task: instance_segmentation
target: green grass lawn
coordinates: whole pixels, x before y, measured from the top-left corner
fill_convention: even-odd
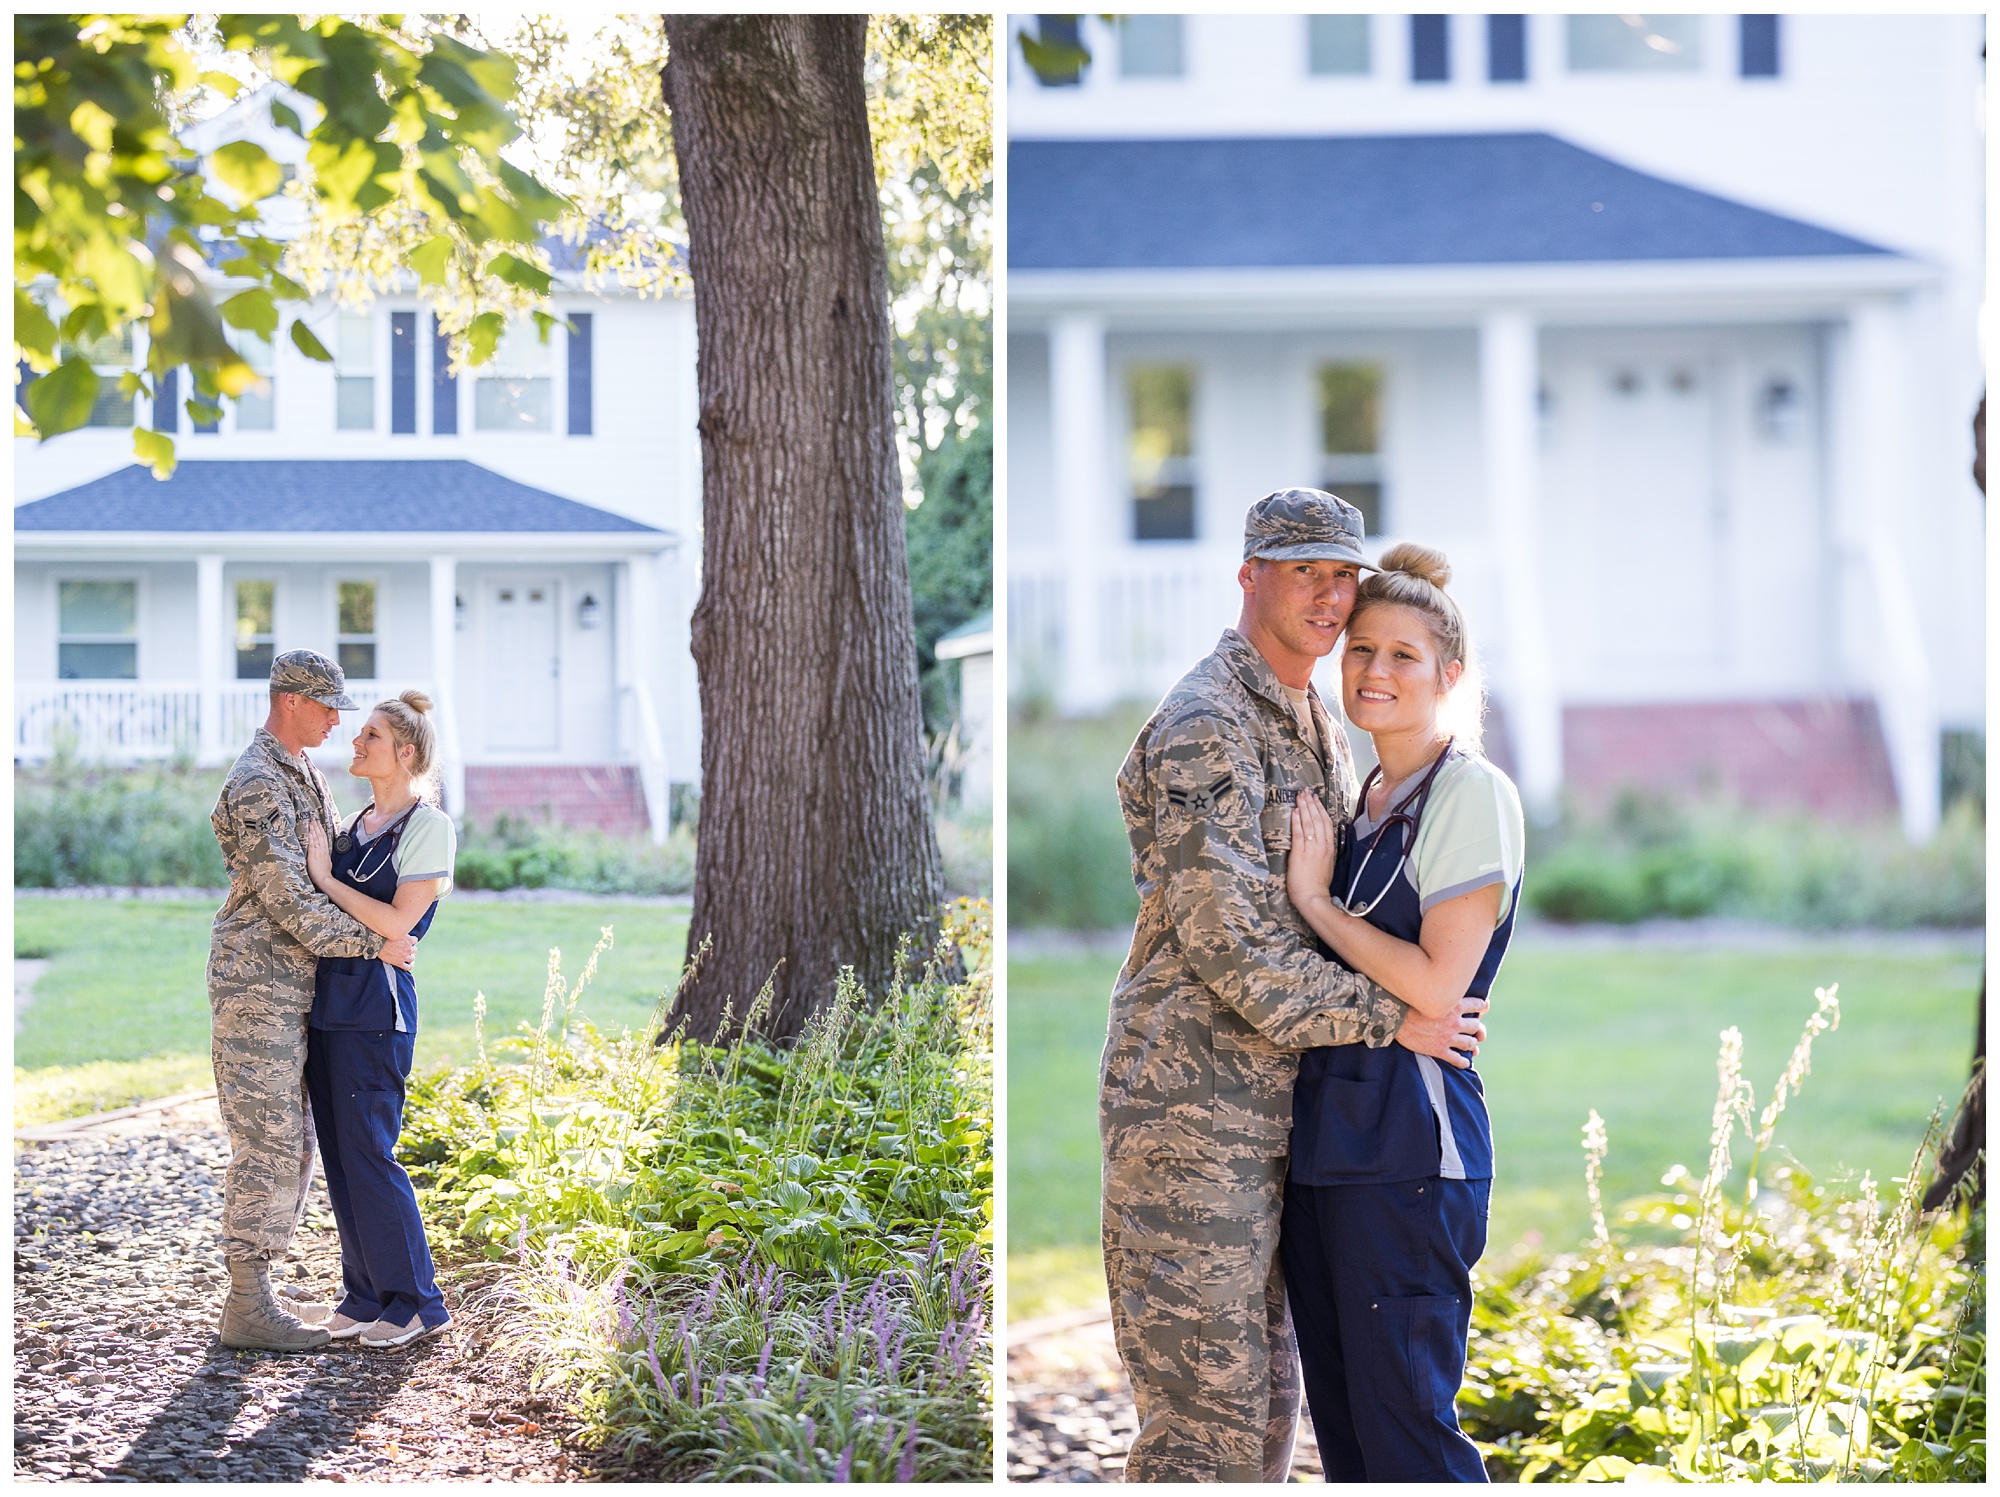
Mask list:
[[[198,902],[37,899],[16,900],[15,953],[52,958],[15,1037],[16,1126],[139,1100],[202,1084],[208,1075],[209,1017],[204,975],[213,905]],[[472,995],[485,991],[488,1043],[540,1018],[550,947],[561,948],[565,977],[573,984],[605,924],[614,926],[614,940],[577,1012],[608,1033],[648,1024],[662,995],[679,977],[688,917],[683,908],[640,905],[446,902],[420,947],[416,973],[422,1002],[416,1064],[466,1062],[474,1054]]]
[[[1578,1244],[1589,1225],[1582,1180],[1581,1127],[1593,1107],[1606,1119],[1610,1142],[1603,1189],[1608,1203],[1645,1193],[1674,1162],[1704,1168],[1720,1031],[1735,1024],[1744,1034],[1745,1070],[1762,1105],[1814,1006],[1813,987],[1839,982],[1843,1020],[1816,1045],[1812,1074],[1778,1126],[1777,1146],[1823,1180],[1869,1170],[1880,1180],[1902,1174],[1937,1100],[1956,1101],[1969,1065],[1980,960],[1963,954],[1847,949],[1832,941],[1780,951],[1606,950],[1538,943],[1529,935],[1510,953],[1480,1064],[1494,1120],[1497,1166],[1489,1254],[1503,1256],[1526,1242],[1554,1251]],[[1099,1158],[1096,1129],[1096,1073],[1117,957],[1015,960],[1009,970],[1009,1315],[1023,1319],[1103,1292],[1097,1258]]]

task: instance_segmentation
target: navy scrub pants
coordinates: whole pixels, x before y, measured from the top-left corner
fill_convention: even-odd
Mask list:
[[[1454,1403],[1464,1375],[1471,1303],[1469,1272],[1484,1250],[1490,1182],[1430,1178],[1385,1184],[1310,1186],[1287,1182],[1280,1250],[1301,1358],[1304,1385],[1327,1482],[1485,1482],[1487,1478],[1478,1450],[1458,1426]]]
[[[309,1036],[306,1077],[320,1148],[322,1168],[340,1239],[344,1295],[337,1312],[364,1323],[382,1319],[402,1327],[419,1315],[428,1327],[450,1320],[435,1282],[434,1267],[411,1182],[394,1155],[402,1124],[406,1080],[413,1062],[414,1036],[409,1033],[313,1029]]]

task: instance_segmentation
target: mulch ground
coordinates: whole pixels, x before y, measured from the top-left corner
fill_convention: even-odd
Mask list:
[[[1114,1346],[1108,1305],[1009,1328],[1007,1393],[1009,1417],[1008,1480],[1019,1482],[1114,1482],[1122,1480],[1126,1457],[1138,1426],[1129,1384]],[[1293,1482],[1319,1482],[1324,1479],[1309,1419],[1301,1419],[1291,1478]]]
[[[97,1124],[56,1138],[15,1144],[14,1472],[21,1481],[563,1481],[616,1479],[600,1457],[578,1445],[575,1425],[554,1398],[534,1395],[519,1370],[493,1352],[498,1315],[482,1294],[494,1279],[488,1264],[440,1265],[439,1277],[453,1320],[447,1330],[397,1351],[367,1352],[350,1342],[296,1355],[238,1352],[222,1347],[214,1331],[229,1278],[217,1247],[226,1139],[211,1101]],[[336,1296],[339,1251],[322,1192],[279,1273],[326,1301]]]

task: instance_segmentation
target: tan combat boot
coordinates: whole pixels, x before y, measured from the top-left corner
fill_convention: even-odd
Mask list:
[[[302,1351],[326,1345],[330,1338],[325,1330],[307,1326],[283,1308],[273,1294],[267,1262],[230,1260],[231,1286],[219,1328],[221,1342],[230,1348],[282,1351]]]

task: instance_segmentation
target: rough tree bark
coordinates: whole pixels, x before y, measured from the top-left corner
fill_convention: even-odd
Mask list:
[[[666,16],[669,55],[662,86],[671,115],[695,299],[703,476],[703,590],[691,624],[702,711],[702,802],[689,952],[710,944],[667,1019],[699,1038],[717,1037],[727,1004],[738,1020],[774,971],[776,995],[762,1032],[788,1040],[831,995],[845,965],[876,993],[891,976],[899,936],[912,931],[927,944],[944,889],[926,791],[918,682],[893,415],[888,281],[864,92],[865,16]]]

